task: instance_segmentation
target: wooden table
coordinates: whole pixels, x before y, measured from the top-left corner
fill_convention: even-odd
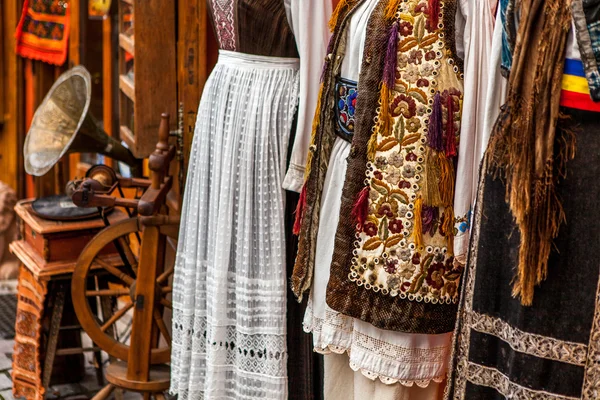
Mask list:
[[[15,210],[21,221],[21,239],[10,244],[9,248],[22,262],[19,277],[17,311],[15,326],[15,345],[13,359],[13,394],[33,400],[42,400],[49,385],[56,356],[70,356],[87,352],[94,352],[95,361],[99,383],[103,382],[101,352],[94,346],[90,348],[75,347],[57,349],[60,332],[77,330],[81,329],[73,312],[69,312],[64,318],[71,317],[71,322],[63,321],[63,313],[70,300],[71,277],[79,254],[94,235],[106,226],[100,217],[83,221],[59,222],[42,219],[31,212],[31,200],[23,200],[16,205]],[[120,257],[114,248],[107,248],[101,259],[111,265],[118,266],[122,265]],[[125,213],[116,210],[107,217],[111,224],[128,217]],[[111,313],[110,305],[102,304],[102,312]]]

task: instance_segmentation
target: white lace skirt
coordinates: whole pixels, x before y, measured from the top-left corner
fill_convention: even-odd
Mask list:
[[[179,395],[179,399],[227,399],[246,400],[287,398],[286,347],[286,294],[283,181],[285,170],[288,141],[296,106],[299,60],[257,56],[221,51],[218,62],[205,87],[198,113],[191,153],[183,205],[173,290],[173,343],[171,367],[171,393]]]
[[[389,392],[394,399],[401,393],[409,398],[433,400],[437,398],[439,391],[435,388],[431,388],[421,394],[407,389],[415,385],[425,388],[431,385],[436,386],[445,379],[450,350],[452,333],[437,335],[411,334],[379,329],[368,323],[337,313],[326,304],[326,287],[329,280],[331,262],[334,249],[335,233],[340,212],[342,192],[350,148],[350,144],[342,139],[337,138],[333,148],[325,181],[321,209],[321,216],[317,240],[314,278],[304,319],[304,330],[313,334],[314,351],[325,354],[348,352],[350,368],[373,380],[378,380],[389,385],[399,383],[406,389],[398,388]],[[368,398],[360,394],[355,392],[355,399]],[[338,397],[332,397],[325,400],[334,400]]]

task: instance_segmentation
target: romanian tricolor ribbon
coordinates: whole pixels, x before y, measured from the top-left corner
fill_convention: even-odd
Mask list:
[[[600,112],[600,102],[594,102],[590,96],[590,92],[582,61],[571,59],[566,59],[564,69],[564,73],[562,81],[562,90],[561,94],[560,105],[566,107],[596,112]]]

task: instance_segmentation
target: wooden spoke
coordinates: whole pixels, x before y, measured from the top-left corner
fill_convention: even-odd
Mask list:
[[[161,274],[159,276],[157,279],[158,284],[159,283],[163,283],[166,279],[167,280],[170,275],[174,272],[174,264],[168,268]]]
[[[117,268],[97,258],[94,261],[94,262],[107,271],[119,279],[123,282],[128,286],[132,286],[134,279],[124,272]]]
[[[87,290],[85,294],[89,297],[96,296],[122,296],[129,295],[130,293],[129,289],[125,288],[121,289],[114,289],[92,290]]]
[[[163,298],[161,298],[160,303],[164,306],[170,309],[174,308],[173,307],[172,302],[170,300]]]
[[[130,264],[135,274],[136,272],[137,275],[138,259],[127,242],[123,237],[119,237],[121,238],[118,238],[118,242],[124,253],[128,263]]]
[[[154,319],[162,335],[166,341],[166,342],[170,344],[171,342],[171,336],[159,310],[155,308],[153,311],[154,317]]]
[[[111,318],[106,321],[100,328],[103,333],[118,320],[128,311],[134,306],[133,302],[129,301],[126,305],[111,316]]]
[[[170,285],[169,287],[162,287],[161,289],[161,293],[165,294],[168,293],[172,293],[173,289]]]

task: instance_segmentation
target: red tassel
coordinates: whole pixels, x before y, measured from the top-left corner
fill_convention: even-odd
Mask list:
[[[306,185],[304,185],[301,192],[295,213],[295,221],[293,227],[293,235],[299,235],[301,229],[302,221],[306,203]]]
[[[446,139],[446,148],[445,152],[447,158],[451,158],[457,155],[456,140],[456,136],[454,124],[454,104],[452,96],[448,93],[447,102],[447,116]]]
[[[440,9],[440,1],[438,0],[429,0],[428,2],[429,20],[429,30],[433,31],[437,31],[438,29]]]
[[[357,222],[357,223],[361,229],[364,224],[368,215],[368,211],[370,187],[366,185],[361,191],[358,195],[353,207],[351,215]]]

